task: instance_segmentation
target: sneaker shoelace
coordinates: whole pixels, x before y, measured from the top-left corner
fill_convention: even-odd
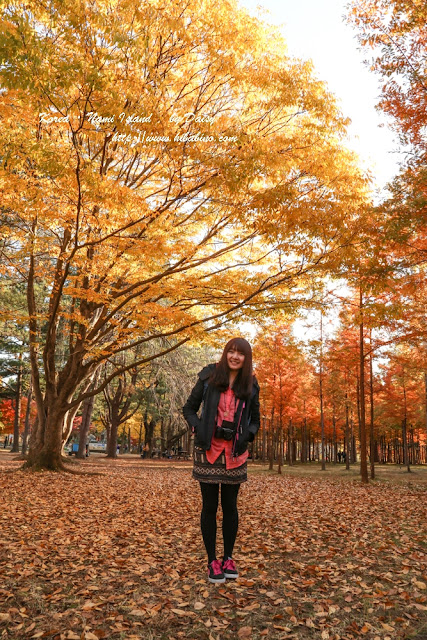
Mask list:
[[[234,561],[230,558],[228,558],[224,563],[222,568],[227,570],[227,569],[235,571],[236,569],[236,567]]]
[[[211,567],[214,575],[217,575],[222,574],[222,570],[220,562],[217,560],[215,560],[210,563],[210,565]]]

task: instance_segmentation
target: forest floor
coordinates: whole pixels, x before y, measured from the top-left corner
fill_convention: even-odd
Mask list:
[[[377,479],[366,486],[361,484],[356,469],[346,472],[343,465],[330,465],[325,473],[315,465],[284,467],[281,475],[260,464],[250,464],[249,481],[242,485],[239,497],[239,532],[234,555],[241,577],[216,586],[207,582],[206,563],[199,527],[201,502],[199,486],[191,479],[191,462],[142,460],[137,456],[124,456],[113,462],[98,454],[70,463],[71,469],[83,471],[82,475],[22,472],[15,455],[0,450],[0,639],[49,638],[53,640],[140,640],[228,640],[240,639],[353,640],[360,637],[370,640],[427,640],[427,468],[416,467],[411,475],[396,467],[377,467]],[[219,538],[218,556],[222,550]]]

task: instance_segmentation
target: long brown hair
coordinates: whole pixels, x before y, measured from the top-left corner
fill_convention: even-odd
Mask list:
[[[243,367],[239,370],[233,385],[233,391],[238,398],[250,398],[252,391],[253,380],[252,361],[252,350],[248,341],[240,337],[235,337],[228,341],[224,348],[221,358],[210,378],[209,382],[215,386],[221,391],[227,390],[229,383],[229,373],[230,371],[227,360],[227,354],[230,350],[234,349],[244,354],[245,358],[243,363]]]

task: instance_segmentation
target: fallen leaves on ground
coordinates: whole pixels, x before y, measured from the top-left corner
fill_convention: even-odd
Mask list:
[[[98,458],[81,466],[86,471],[99,471],[99,476],[15,472],[0,474],[2,505],[0,521],[0,638],[50,638],[54,640],[139,639],[173,640],[177,638],[212,640],[251,638],[333,640],[414,638],[427,622],[426,565],[426,490],[422,486],[363,485],[331,479],[318,480],[263,474],[251,474],[239,493],[240,525],[235,555],[241,578],[219,586],[207,583],[206,562],[199,527],[201,501],[199,485],[191,479],[190,468],[156,467],[125,461],[104,461]],[[222,551],[221,530],[218,526],[218,556]]]

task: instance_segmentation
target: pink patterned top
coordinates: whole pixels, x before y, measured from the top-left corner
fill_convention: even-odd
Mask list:
[[[233,458],[232,453],[233,440],[227,441],[223,439],[218,439],[213,435],[210,449],[206,451],[206,457],[209,463],[213,464],[224,450],[225,451],[226,469],[232,469],[241,466],[247,459],[249,454],[248,451],[239,456]],[[232,420],[237,406],[237,399],[232,389],[229,387],[226,391],[221,393],[217,411],[217,422],[218,426],[222,425],[223,420]]]

